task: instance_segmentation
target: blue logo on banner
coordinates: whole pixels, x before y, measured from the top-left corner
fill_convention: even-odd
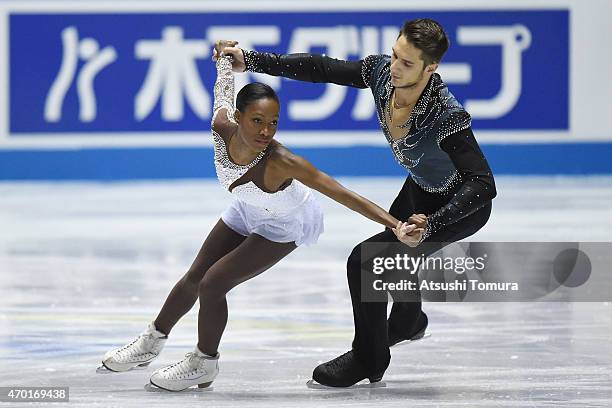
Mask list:
[[[110,134],[115,132],[188,131],[208,131],[215,71],[211,58],[211,49],[216,39],[238,39],[244,48],[281,53],[300,52],[326,53],[332,57],[355,60],[370,54],[389,53],[403,19],[417,16],[394,12],[347,12],[341,13],[258,13],[255,24],[252,15],[213,13],[173,14],[10,14],[10,134],[15,138],[21,134],[87,132]],[[439,70],[450,89],[472,115],[476,129],[508,129],[563,130],[568,128],[569,46],[569,13],[565,10],[546,11],[418,12],[419,16],[433,17],[445,27],[451,40],[451,47]],[[370,91],[325,84],[310,84],[256,74],[236,74],[237,89],[251,80],[266,81],[278,91],[283,107],[279,127],[284,130],[353,130],[378,129]]]

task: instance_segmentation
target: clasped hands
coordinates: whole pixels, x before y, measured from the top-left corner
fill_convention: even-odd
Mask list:
[[[242,72],[246,70],[246,66],[243,53],[241,49],[237,47],[239,41],[229,40],[221,40],[216,42],[213,51],[213,55],[212,57],[213,61],[217,61],[219,57],[224,56],[232,56],[232,70],[235,72]]]
[[[422,239],[425,229],[427,226],[427,217],[423,214],[414,214],[405,222],[399,221],[396,227],[392,229],[398,240],[403,243],[411,247],[415,247],[418,246]]]

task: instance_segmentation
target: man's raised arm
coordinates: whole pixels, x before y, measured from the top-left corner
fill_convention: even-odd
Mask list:
[[[285,54],[266,53],[243,49],[236,47],[228,47],[223,49],[223,54],[234,56],[233,70],[239,72],[248,71],[283,77],[303,81],[321,83],[331,83],[359,88],[367,88],[369,84],[369,78],[374,55],[358,61],[350,61],[335,59],[322,55],[305,53]]]

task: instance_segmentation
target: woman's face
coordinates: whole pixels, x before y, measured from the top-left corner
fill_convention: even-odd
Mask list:
[[[276,100],[269,98],[264,98],[255,101],[248,105],[244,112],[236,111],[236,117],[239,127],[239,134],[246,145],[256,151],[261,151],[265,149],[271,141],[276,133],[280,107]]]

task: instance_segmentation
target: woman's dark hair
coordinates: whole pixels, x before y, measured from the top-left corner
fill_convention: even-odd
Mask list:
[[[405,22],[400,32],[400,36],[403,35],[407,41],[413,45],[422,52],[422,58],[426,66],[435,63],[439,63],[443,56],[449,48],[449,40],[442,26],[434,20],[428,19],[417,19]]]
[[[248,106],[258,100],[270,98],[275,100],[280,105],[278,97],[273,89],[269,85],[257,82],[246,84],[238,93],[236,100],[236,109],[243,113]]]

